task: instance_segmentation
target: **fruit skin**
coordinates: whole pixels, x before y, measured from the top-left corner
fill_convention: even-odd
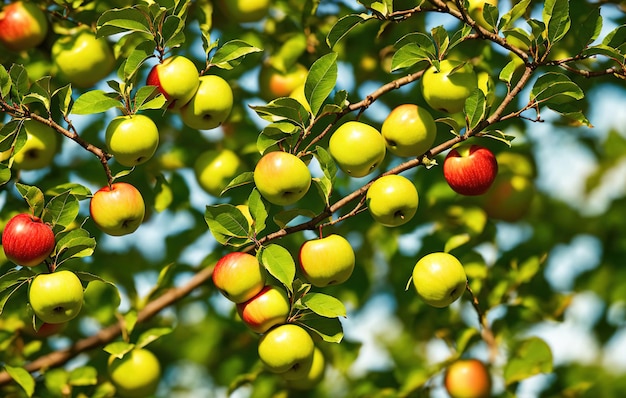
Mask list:
[[[311,361],[310,366],[306,366],[300,367],[297,371],[285,373],[283,378],[287,381],[287,386],[293,390],[309,390],[314,388],[321,382],[324,377],[325,371],[325,358],[321,350],[317,347],[315,347],[312,361]]]
[[[21,266],[32,267],[39,265],[51,254],[55,246],[55,236],[50,226],[46,224],[39,218],[30,214],[24,213],[15,216],[9,220],[4,229],[2,235],[2,246],[7,259]]]
[[[253,331],[261,334],[266,332],[274,326],[285,323],[289,315],[291,308],[290,302],[285,290],[279,287],[267,285],[255,296],[245,302],[237,304],[237,310],[244,323]]]
[[[448,113],[454,113],[461,112],[464,107],[465,101],[478,86],[476,73],[475,73],[471,64],[466,63],[461,67],[462,62],[455,60],[444,60],[440,62],[440,69],[438,72],[433,65],[426,70],[421,80],[421,88],[424,99],[431,108]],[[450,74],[457,67],[461,68]]]
[[[492,381],[491,376],[486,366],[480,361],[476,359],[461,359],[451,364],[446,370],[444,377],[444,385],[449,395],[453,398],[487,398],[491,396]]]
[[[329,152],[342,170],[347,174],[353,177],[363,177],[374,171],[384,159],[386,152],[386,146],[385,141],[379,131],[370,125],[360,122],[354,121],[350,121],[340,125],[332,135],[329,142]]]
[[[91,87],[110,74],[115,65],[115,58],[111,49],[107,41],[103,38],[97,39],[95,35],[91,31],[82,29],[72,35],[62,36],[53,44],[51,52],[54,63],[58,70],[59,75],[65,80],[77,87],[86,88]]]
[[[180,111],[180,115],[184,124],[191,128],[202,130],[208,130],[216,128],[222,124],[228,117],[232,109],[234,100],[232,90],[228,82],[219,76],[215,75],[204,75],[199,78],[199,84],[197,90],[189,102],[182,107]]]
[[[217,4],[226,16],[238,23],[246,23],[259,21],[267,15],[270,7],[270,0],[256,0],[252,1],[248,0],[221,0],[217,2]]]
[[[385,141],[388,150],[397,156],[406,157],[413,157],[420,156],[427,152],[433,144],[436,138],[437,128],[434,120],[430,113],[425,108],[412,104],[402,104],[393,109],[382,124],[381,133]]]
[[[112,355],[109,357],[107,369],[110,378],[116,389],[117,395],[124,397],[145,397],[153,395],[157,389],[161,374],[161,368],[158,358],[149,350],[142,348],[135,348],[124,355],[121,359]]]
[[[49,26],[46,16],[42,10],[34,3],[17,1],[4,6],[0,14],[0,41],[6,47],[14,51],[24,51],[32,49],[42,43],[46,36]]]
[[[412,275],[415,288],[419,297],[425,302],[433,307],[442,308],[448,306],[461,297],[466,288],[467,278],[463,267],[459,260],[451,254],[443,252],[437,252],[426,255],[419,260],[414,267]]]
[[[218,197],[231,180],[237,176],[243,170],[243,165],[236,153],[228,149],[220,150],[209,150],[200,154],[196,160],[194,166],[194,170],[196,178],[201,187],[207,192],[212,195]]]
[[[292,373],[298,374],[300,369],[309,367],[313,359],[315,346],[311,337],[307,331],[298,325],[290,323],[278,326],[272,329],[265,334],[261,336],[258,347],[258,354],[260,359],[268,370],[273,373],[278,373],[288,379]]]
[[[311,183],[311,175],[309,169],[301,159],[294,155],[286,152],[277,151],[267,153],[260,159],[255,167],[254,174],[254,180],[256,187],[264,198],[273,204],[284,206],[292,204],[301,199],[309,190]]]
[[[233,302],[239,304],[251,299],[257,295],[265,286],[266,275],[262,266],[258,261],[256,257],[250,254],[241,252],[232,252],[222,257],[216,264],[213,271],[212,280],[216,288],[227,298]]]
[[[307,241],[302,244],[299,251],[299,259],[300,267],[306,278],[313,286],[320,287],[343,283],[351,276],[355,266],[355,256],[354,251],[349,242],[343,237],[337,234],[333,234],[323,238]]]
[[[471,18],[480,26],[488,30],[492,31],[494,28],[489,25],[483,16],[483,11],[485,7],[485,3],[488,3],[497,7],[498,5],[498,0],[469,0],[468,12]]]
[[[264,100],[269,101],[281,97],[288,97],[299,86],[305,83],[308,74],[308,70],[304,65],[296,63],[284,72],[282,72],[268,64],[262,64],[259,76],[259,87],[260,95]]]
[[[196,66],[190,59],[183,56],[173,56],[164,59],[162,63],[153,66],[149,73],[146,81],[146,85],[156,86],[169,102],[168,109],[177,110],[189,102],[196,92],[200,82]]]
[[[107,234],[114,236],[120,236],[132,233],[142,224],[145,213],[145,204],[142,195],[133,185],[123,182],[119,182],[99,189],[93,196],[90,203],[90,213],[91,217],[98,228]]]
[[[474,196],[483,194],[489,189],[496,177],[498,172],[498,164],[495,155],[487,148],[474,144],[470,146],[466,145],[451,149],[444,160],[443,169],[444,177],[451,188],[456,192],[462,195]]]
[[[76,317],[79,313],[82,307],[84,294],[83,287],[79,278],[72,271],[65,270],[36,275],[30,284],[29,291],[29,301],[35,315],[44,322],[52,324],[64,323]]]
[[[376,180],[369,188],[366,195],[366,202],[370,213],[374,220],[385,226],[391,227],[403,225],[411,220],[416,213],[419,201],[417,190],[412,182],[403,176],[395,175],[386,175]]]
[[[31,119],[24,121],[22,128],[24,129],[27,135],[26,142],[22,148],[15,155],[13,161],[14,166],[18,169],[25,170],[31,170],[44,168],[51,164],[58,147],[57,133],[50,127],[44,124]]]
[[[126,167],[133,167],[144,163],[151,159],[158,147],[159,143],[159,132],[157,126],[148,116],[137,114],[133,115],[119,116],[115,118],[108,124],[105,135],[105,142],[109,151],[115,158],[117,162]]]

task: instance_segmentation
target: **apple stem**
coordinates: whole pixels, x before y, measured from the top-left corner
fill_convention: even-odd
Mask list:
[[[50,262],[47,260],[45,260],[46,265],[48,269],[49,273],[53,273],[56,269],[56,262]]]
[[[488,324],[485,313],[481,310],[479,301],[477,297],[472,290],[469,284],[468,280],[466,284],[466,289],[470,295],[472,299],[472,305],[476,312],[478,317],[478,321],[481,327],[481,335],[483,339],[486,343],[489,349],[489,358],[491,363],[495,362],[497,358],[498,352],[498,348],[496,340],[492,330]]]

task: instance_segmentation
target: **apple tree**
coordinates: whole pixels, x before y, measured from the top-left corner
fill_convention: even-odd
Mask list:
[[[624,165],[626,142],[623,119],[626,42],[626,5],[623,1],[373,0],[140,0],[5,1],[0,16],[0,218],[3,249],[0,253],[0,395],[8,397],[219,396],[255,397],[618,396],[626,387],[626,366],[623,361],[626,290]]]

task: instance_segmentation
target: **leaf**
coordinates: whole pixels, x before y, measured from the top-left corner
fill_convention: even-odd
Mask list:
[[[503,30],[512,27],[514,22],[524,15],[530,4],[532,0],[520,0],[515,2],[512,8],[505,14],[501,18],[499,24],[499,30]]]
[[[442,55],[446,53],[448,49],[450,43],[450,39],[447,30],[442,26],[437,26],[431,30],[431,35],[437,51],[437,54]]]
[[[128,81],[132,79],[146,60],[152,57],[156,48],[156,43],[152,40],[147,40],[138,44],[135,44],[131,52],[124,60],[118,71],[118,75],[122,81]],[[144,108],[138,107],[139,109],[159,109],[157,108]]]
[[[102,349],[106,352],[114,356],[119,359],[123,358],[123,356],[132,350],[136,346],[133,344],[120,341],[111,343],[108,344]]]
[[[223,190],[221,194],[223,195],[226,192],[231,189],[239,187],[253,183],[253,172],[249,171],[251,172],[244,172],[240,174],[232,180],[229,183]]]
[[[286,228],[288,224],[296,218],[302,216],[309,218],[313,218],[317,215],[313,210],[307,209],[295,208],[297,209],[291,209],[280,212],[274,216],[274,222],[281,228]]]
[[[326,294],[311,292],[303,296],[301,300],[302,304],[307,308],[319,315],[327,318],[346,317],[347,315],[345,306],[341,301],[334,297]]]
[[[248,202],[249,210],[254,221],[255,233],[258,234],[265,230],[266,226],[266,222],[269,212],[269,204],[263,200],[258,190],[254,188],[248,198]]]
[[[58,195],[57,195],[50,199],[45,208],[43,217],[44,221],[49,222],[53,228],[58,225],[64,229],[72,224],[78,215],[79,211],[79,206],[78,199],[74,196],[70,194],[70,191],[66,191]]]
[[[28,397],[32,397],[34,393],[35,389],[35,381],[32,375],[25,369],[20,367],[15,367],[4,364],[4,368],[10,376],[24,391]]]
[[[316,115],[324,102],[327,98],[334,88],[336,83],[338,74],[337,59],[337,53],[332,52],[321,57],[312,64],[306,79],[304,91],[306,100],[310,105],[312,113]]]
[[[29,80],[27,72],[23,65],[17,64],[13,64],[9,71],[10,78],[12,83],[11,88],[11,92],[13,96],[14,102],[21,103],[23,98],[29,91]]]
[[[586,116],[584,114],[582,110],[582,105],[577,102],[571,102],[573,103],[553,104],[549,104],[548,107],[570,121],[572,125],[582,126],[583,125],[592,128],[593,126]]]
[[[334,343],[340,343],[343,338],[343,329],[339,318],[329,318],[320,316],[314,313],[308,313],[300,318],[300,324],[320,336],[324,341]]]
[[[338,170],[336,164],[328,152],[322,146],[318,146],[315,148],[314,155],[317,159],[324,176],[318,180],[323,191],[323,195],[326,201],[326,204],[329,204],[330,196],[332,192],[333,188],[335,184],[336,176]]]
[[[483,18],[488,25],[493,28],[487,29],[493,32],[498,25],[499,11],[497,7],[485,1],[482,13]]]
[[[283,146],[289,147],[291,146],[288,142],[291,137],[297,135],[302,131],[302,127],[298,127],[292,123],[284,121],[282,122],[270,123],[264,128],[257,138],[257,148],[260,154],[264,154],[273,150],[279,150],[278,145],[281,143],[287,143]]]
[[[569,0],[545,0],[543,10],[542,19],[547,28],[547,36],[548,42],[552,45],[561,40],[569,30],[571,25],[571,20],[569,14]]]
[[[4,185],[11,180],[11,170],[6,164],[2,163],[0,163],[0,187]]]
[[[211,232],[218,242],[225,244],[241,245],[247,242],[249,226],[247,221],[241,212],[234,206],[230,204],[221,204],[217,205],[207,206],[205,212],[205,220]]]
[[[89,366],[83,366],[78,368],[72,369],[69,375],[68,383],[73,386],[92,386],[98,384],[98,374],[96,368]]]
[[[250,44],[242,40],[233,40],[224,44],[220,47],[218,49],[210,60],[210,64],[223,69],[233,69],[233,61],[237,60],[249,54],[260,52],[263,50]]]
[[[50,103],[51,99],[50,88],[50,84],[51,76],[44,76],[36,82],[30,88],[30,92],[24,96],[23,103],[26,104],[35,103],[39,103],[43,105],[47,112],[50,112]]]
[[[549,72],[539,77],[532,88],[530,96],[530,100],[537,103],[539,105],[543,103],[552,104],[560,104],[584,98],[584,93],[578,85],[570,80],[567,76],[561,73],[553,72]]]
[[[20,183],[16,183],[15,185],[21,195],[27,203],[32,212],[36,216],[40,216],[44,208],[44,194],[38,187],[34,186],[30,186]]]
[[[27,283],[29,279],[33,277],[35,273],[30,269],[24,267],[18,270],[14,269],[7,271],[4,275],[0,276],[0,315],[2,314],[5,304],[14,293],[23,285]]]
[[[65,192],[69,192],[73,196],[74,196],[79,200],[84,200],[92,195],[91,191],[83,185],[77,183],[67,182],[69,183],[64,183],[51,188],[46,191],[46,195],[51,196],[55,196],[61,194]]]
[[[61,87],[57,89],[53,92],[52,97],[58,97],[59,108],[62,114],[65,116],[69,115],[73,103],[72,96],[72,88],[70,84]]]
[[[160,328],[152,328],[142,333],[138,338],[136,344],[136,348],[144,348],[149,344],[159,339],[159,338],[172,332],[172,328],[166,327]]]
[[[450,237],[446,242],[444,248],[444,252],[448,253],[453,250],[466,244],[467,243],[471,240],[471,236],[467,233],[462,233],[464,234],[455,235]]]
[[[295,277],[296,269],[295,263],[289,251],[283,247],[276,244],[271,244],[261,248],[257,253],[257,257],[259,261],[271,275],[284,285],[287,288],[289,292],[293,292],[292,287],[293,281]]]
[[[55,250],[57,258],[57,265],[62,262],[72,258],[84,258],[92,255],[95,250],[96,244],[95,238],[91,237],[88,231],[82,228],[78,228],[58,235]]]
[[[86,92],[77,98],[72,108],[72,114],[84,115],[104,112],[111,108],[124,106],[117,97],[117,93],[106,93],[101,90],[92,90]]]
[[[467,119],[468,126],[467,126],[470,130],[474,130],[486,116],[487,114],[486,110],[487,104],[484,92],[480,88],[476,88],[470,95],[466,100],[464,107],[464,111]]]
[[[167,48],[173,48],[178,46],[184,43],[186,38],[183,31],[185,27],[185,20],[179,16],[175,15],[168,15],[165,19],[162,27],[161,34],[165,43],[164,46]]]
[[[366,14],[351,14],[343,17],[336,22],[333,26],[330,31],[327,35],[326,42],[331,49],[354,28],[362,23],[376,17]]]
[[[509,360],[504,369],[504,378],[507,386],[541,373],[548,373],[552,372],[553,366],[553,362],[551,350],[547,343],[541,339],[536,337],[532,337],[528,339],[520,342],[510,351]]]
[[[0,98],[5,99],[7,98],[11,90],[12,84],[11,78],[10,77],[7,71],[4,66],[5,65],[0,65]]]
[[[171,204],[173,200],[173,192],[171,187],[169,183],[162,174],[156,175],[156,182],[154,190],[155,197],[154,200],[154,207],[157,212],[161,212],[167,209]]]
[[[402,37],[393,46],[399,49],[394,54],[392,58],[391,71],[396,71],[402,69],[409,68],[421,62],[436,59],[436,50],[433,42],[430,36],[422,33],[412,33]]]
[[[289,121],[299,126],[304,127],[309,120],[309,112],[298,100],[288,97],[282,97],[274,100],[264,106],[250,106],[261,118],[270,122]]]
[[[110,9],[104,12],[97,21],[97,37],[104,37],[120,33],[137,32],[142,32],[148,35],[152,36],[150,25],[150,21],[146,17],[141,11],[135,8],[124,8],[120,9]]]

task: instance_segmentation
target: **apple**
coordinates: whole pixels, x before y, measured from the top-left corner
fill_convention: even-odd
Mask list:
[[[330,285],[343,283],[351,276],[355,266],[355,256],[353,248],[345,238],[335,233],[323,238],[307,241],[302,244],[299,251],[299,259],[300,267],[306,278],[311,284],[317,287],[324,287]]]
[[[492,32],[494,29],[485,19],[483,15],[484,8],[486,3],[490,4],[497,7],[498,5],[498,0],[469,0],[468,12],[471,18],[480,26]]]
[[[270,372],[280,374],[284,377],[289,378],[291,373],[299,374],[301,368],[309,368],[313,359],[315,346],[312,338],[306,330],[296,324],[288,323],[272,328],[265,334],[261,336],[258,347],[258,354],[261,361]]]
[[[461,112],[464,108],[465,101],[478,86],[477,77],[471,64],[456,60],[444,60],[440,62],[440,67],[439,71],[433,66],[427,69],[421,80],[421,88],[424,99],[431,108],[448,113],[456,113]]]
[[[238,23],[243,23],[256,22],[264,18],[268,13],[271,2],[270,0],[219,0],[217,3],[221,10],[228,18],[233,20]]]
[[[173,56],[165,59],[159,64],[152,67],[147,77],[146,85],[156,86],[165,97],[169,103],[168,108],[176,111],[189,102],[196,92],[200,82],[196,65],[190,59],[183,56]]]
[[[28,2],[16,1],[5,5],[0,13],[0,42],[6,47],[14,51],[27,51],[41,44],[47,35],[49,25],[45,14],[37,4]]]
[[[83,304],[83,287],[79,278],[72,272],[68,270],[63,270],[44,274],[39,274],[31,281],[28,293],[29,297],[29,301],[35,315],[44,322],[52,324],[64,323],[76,317],[79,313]]]
[[[305,163],[298,157],[292,154],[281,151],[274,151],[265,154],[258,162],[254,171],[254,180],[256,187],[262,196],[271,203],[278,205],[284,206],[292,204],[301,199],[309,190],[311,183],[311,175],[309,170]]]
[[[297,63],[290,67],[284,72],[280,71],[269,64],[265,62],[261,67],[259,75],[259,88],[261,97],[267,102],[280,97],[288,97],[298,87],[304,84],[308,74],[308,70],[304,65]]]
[[[90,203],[90,213],[91,217],[98,228],[107,234],[114,236],[120,236],[130,234],[137,230],[143,221],[145,213],[145,204],[142,195],[133,185],[123,182],[118,182],[102,188],[97,191],[93,196]]]
[[[216,128],[222,124],[228,117],[233,107],[233,93],[231,88],[227,81],[220,77],[215,75],[204,75],[199,78],[199,84],[197,90],[192,97],[190,101],[181,108],[180,115],[184,124],[191,128],[202,130],[208,130]]]
[[[379,131],[366,123],[354,121],[349,121],[338,127],[332,135],[329,141],[329,152],[336,162],[339,167],[347,174],[353,177],[363,177],[374,171],[384,159],[386,152],[386,145],[384,139]]]
[[[155,153],[159,143],[159,132],[155,123],[147,116],[139,114],[134,115],[118,116],[109,123],[106,129],[105,140],[108,150],[115,158],[117,162],[124,166],[133,167],[147,162]]]
[[[420,156],[427,152],[433,144],[435,140],[437,132],[437,128],[434,120],[430,113],[425,108],[412,104],[402,104],[393,109],[382,124],[381,133],[385,141],[388,150],[397,156],[406,157],[415,157]]]
[[[442,308],[448,306],[461,297],[466,288],[467,280],[466,274],[462,265],[458,259],[449,253],[441,252],[431,253],[421,258],[414,267],[412,275],[414,285],[418,295],[422,300],[433,307]]]
[[[317,347],[315,347],[312,361],[311,361],[310,366],[305,366],[299,367],[296,371],[283,374],[283,378],[287,381],[288,388],[295,390],[309,390],[314,388],[321,382],[324,377],[325,371],[325,358],[321,350]]]
[[[460,147],[451,149],[444,160],[443,169],[444,177],[450,187],[456,192],[462,195],[474,196],[481,195],[487,191],[492,184],[496,177],[498,172],[498,164],[495,156],[489,149],[478,145],[461,145]]]
[[[210,194],[217,197],[230,182],[234,178],[242,171],[243,165],[236,153],[228,149],[223,149],[219,150],[209,150],[204,152],[199,155],[195,162],[194,169],[196,178],[201,187]]]
[[[156,392],[161,376],[161,367],[158,358],[150,351],[144,348],[134,348],[121,358],[111,355],[108,360],[107,370],[111,381],[116,389],[116,395],[124,397],[146,397],[151,396]]]
[[[261,292],[265,285],[266,275],[264,269],[256,257],[250,254],[242,252],[233,252],[223,256],[216,264],[212,276],[212,280],[215,286],[226,298],[235,303],[242,303],[251,299]]]
[[[445,371],[444,380],[444,386],[451,398],[487,398],[491,396],[491,392],[492,382],[490,373],[484,363],[476,359],[460,359],[451,364]]]
[[[39,265],[51,254],[55,246],[55,236],[50,226],[34,215],[23,213],[11,218],[4,228],[2,235],[2,244],[5,255],[7,259],[21,266],[32,267]]]
[[[80,29],[70,35],[60,36],[53,45],[51,50],[52,58],[57,69],[58,75],[64,80],[77,87],[84,88],[91,87],[110,74],[115,65],[115,57],[108,43],[105,38],[96,38],[95,34],[89,30]]]
[[[26,141],[23,147],[14,155],[13,164],[17,169],[28,170],[40,169],[49,166],[52,162],[58,147],[58,141],[56,131],[50,127],[44,124],[31,119],[27,119],[23,123],[22,127],[26,133]]]
[[[397,175],[387,175],[376,179],[369,188],[366,195],[366,202],[370,213],[374,220],[385,226],[391,227],[403,225],[411,220],[414,216],[418,207],[419,199],[416,187],[412,182],[405,177]]]
[[[244,323],[253,331],[261,334],[266,332],[276,325],[284,324],[289,316],[291,308],[291,304],[286,292],[283,288],[267,285],[254,297],[242,303],[237,304],[237,311]]]

